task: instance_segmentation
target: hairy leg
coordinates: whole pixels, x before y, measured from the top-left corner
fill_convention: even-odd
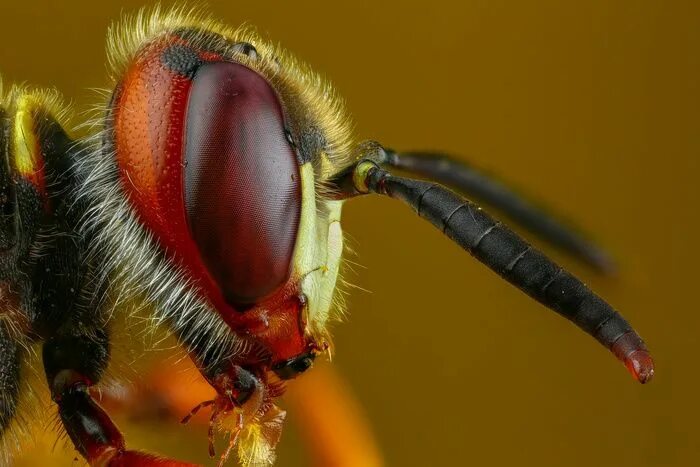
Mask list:
[[[384,465],[380,451],[373,436],[370,424],[347,382],[333,365],[321,362],[311,370],[287,384],[284,400],[298,426],[312,465],[321,466],[331,465],[339,467],[379,467]],[[172,364],[155,366],[146,370],[145,383],[122,388],[114,392],[102,392],[102,401],[110,408],[124,412],[138,420],[148,419],[162,419],[163,423],[170,423],[187,418],[188,423],[203,427],[209,426],[211,404],[200,408],[202,400],[211,402],[216,396],[216,392],[188,359],[180,359]],[[199,409],[190,417],[194,407]]]

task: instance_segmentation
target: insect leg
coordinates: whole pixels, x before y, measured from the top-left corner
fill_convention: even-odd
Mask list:
[[[562,222],[539,203],[524,196],[496,178],[464,162],[443,153],[425,152],[398,152],[387,150],[381,164],[397,168],[407,172],[421,176],[453,188],[500,211],[508,218],[544,240],[583,261],[597,270],[604,273],[611,272],[614,268],[613,262],[604,251],[592,243],[575,228]]]
[[[109,348],[106,334],[101,330],[92,330],[92,335],[79,335],[69,334],[53,337],[44,344],[43,357],[47,377],[53,399],[57,404],[60,418],[69,436],[77,450],[93,465],[126,466],[191,466],[192,464],[161,458],[145,453],[127,450],[123,436],[108,415],[92,397],[89,390],[101,377],[109,356]]]
[[[573,322],[611,351],[624,363],[635,378],[642,383],[649,381],[654,373],[653,362],[643,341],[626,320],[613,308],[576,278],[535,249],[509,229],[489,216],[477,206],[438,184],[396,176],[381,168],[373,159],[361,159],[350,176],[356,193],[377,193],[400,200],[412,207],[423,218],[431,223],[451,239],[495,272],[541,303]],[[336,183],[351,196],[347,174]]]

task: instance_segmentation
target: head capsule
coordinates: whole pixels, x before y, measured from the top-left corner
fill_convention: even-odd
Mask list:
[[[333,156],[344,151],[346,123],[339,118],[324,87],[313,86],[292,61],[280,60],[274,49],[243,33],[206,31],[193,26],[163,30],[126,60],[110,104],[107,122],[107,149],[112,153],[118,169],[119,184],[133,213],[173,268],[181,272],[231,328],[255,339],[269,355],[269,369],[286,379],[307,369],[317,352],[328,348],[325,325],[331,305],[341,251],[340,202],[319,196],[319,190]]]

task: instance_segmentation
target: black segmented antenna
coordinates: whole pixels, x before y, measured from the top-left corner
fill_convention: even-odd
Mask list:
[[[499,180],[474,167],[443,153],[429,152],[398,152],[386,149],[386,159],[381,164],[397,168],[443,184],[498,210],[511,220],[563,251],[581,260],[600,272],[609,273],[614,271],[614,264],[607,254],[571,226],[561,222],[538,203],[528,199]]]
[[[493,219],[477,206],[439,184],[394,175],[381,167],[377,161],[387,160],[382,147],[369,144],[374,153],[360,161],[336,180],[336,184],[342,196],[350,197],[358,194],[376,193],[400,200],[413,208],[419,216],[427,220],[485,265],[536,300],[570,320],[616,355],[639,382],[644,383],[650,380],[654,373],[653,361],[642,339],[625,319],[607,303],[579,280],[549,259],[501,223]]]

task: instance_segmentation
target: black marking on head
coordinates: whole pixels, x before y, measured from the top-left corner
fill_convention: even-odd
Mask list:
[[[233,45],[231,49],[234,53],[239,53],[247,56],[251,59],[258,59],[258,53],[256,49],[252,44],[245,42],[240,42]]]
[[[324,133],[314,126],[301,133],[298,148],[299,158],[301,164],[311,161],[323,151],[324,151],[327,142]]]
[[[230,41],[220,34],[210,31],[198,28],[181,28],[173,31],[173,34],[185,41],[209,52],[217,54],[228,58],[231,44]]]
[[[189,47],[177,44],[170,46],[163,51],[161,57],[162,63],[169,69],[178,74],[192,79],[197,69],[202,63],[196,51]]]
[[[280,379],[285,380],[293,379],[307,370],[311,367],[315,358],[315,354],[312,351],[284,361],[277,363],[272,366],[272,369]]]

